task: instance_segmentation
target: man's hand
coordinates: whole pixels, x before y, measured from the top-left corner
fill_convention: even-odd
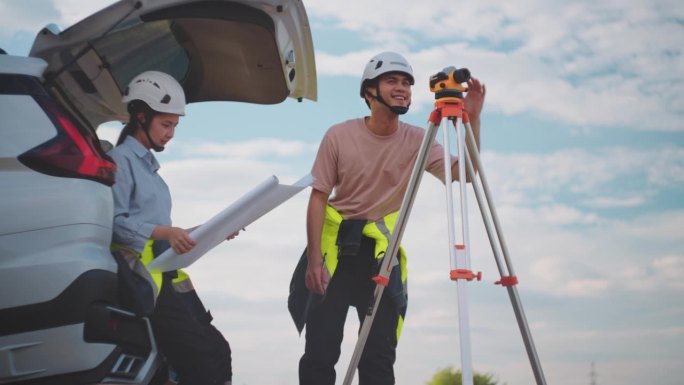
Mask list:
[[[481,83],[478,79],[471,77],[468,82],[468,91],[465,98],[464,103],[464,108],[468,116],[472,120],[479,120],[482,109],[483,108],[486,91],[485,85]]]
[[[305,281],[306,286],[310,291],[320,295],[324,294],[330,280],[330,275],[325,266],[321,257],[314,256],[308,257],[307,272],[306,270]]]

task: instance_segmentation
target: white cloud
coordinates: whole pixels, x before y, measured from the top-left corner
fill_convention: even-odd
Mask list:
[[[2,15],[2,25],[0,28],[0,35],[3,39],[11,36],[19,32],[29,33],[33,35],[38,33],[41,28],[45,26],[45,20],[55,19],[59,17],[59,11],[49,2],[41,2],[41,6],[37,7],[30,2],[4,1],[0,3],[0,15]]]
[[[669,146],[657,149],[650,158],[643,161],[648,162],[648,174],[647,183],[657,185],[655,186],[682,185],[684,182],[684,148]]]
[[[337,55],[317,52],[318,69],[321,74],[345,74],[358,77],[365,62],[373,55],[383,50],[399,50],[413,63],[418,83],[415,89],[414,105],[429,105],[432,98],[423,86],[429,75],[448,65],[466,66],[489,86],[488,106],[508,114],[529,113],[583,125],[621,125],[638,129],[681,131],[684,102],[677,85],[684,81],[684,57],[678,44],[684,39],[684,29],[675,19],[683,13],[674,1],[628,4],[617,2],[549,2],[535,1],[515,2],[460,3],[438,1],[426,2],[396,1],[390,8],[383,3],[352,1],[343,5],[332,2],[313,2],[307,6],[311,14],[326,21],[320,28],[336,27],[350,30],[369,40],[377,48]],[[409,22],[396,22],[407,19],[405,15],[411,15]],[[644,111],[650,112],[646,119]]]
[[[538,212],[541,221],[547,223],[556,225],[573,224],[584,224],[589,225],[597,223],[599,219],[597,215],[592,213],[585,213],[572,207],[566,206],[567,205],[552,204],[541,208]]]
[[[177,144],[177,151],[186,156],[213,157],[250,158],[265,158],[273,156],[292,156],[308,152],[316,151],[317,145],[308,144],[301,141],[276,139],[274,138],[256,138],[245,142],[235,143],[231,142],[195,143],[190,143],[186,142]]]
[[[112,144],[116,144],[119,135],[123,127],[123,125],[119,123],[114,122],[110,122],[102,125],[97,128],[97,134],[99,139],[110,142]]]
[[[87,2],[76,0],[54,0],[55,8],[59,10],[62,18],[61,22],[63,22],[65,26],[63,29],[102,9],[116,1],[109,0],[91,0]]]
[[[678,287],[682,287],[682,283],[679,277],[681,277],[684,272],[684,255],[669,255],[654,260],[652,266],[659,271],[662,271],[662,274],[666,276],[668,280],[672,280]]]
[[[63,30],[76,22],[93,13],[114,2],[113,0],[93,0],[85,2],[77,0],[58,0],[50,1],[42,0],[38,1],[32,0],[30,1],[4,1],[0,2],[0,15],[2,15],[2,26],[0,26],[0,37],[10,36],[18,32],[26,32],[32,34],[37,34],[40,29],[44,27],[49,23],[53,23]]]
[[[677,210],[668,210],[661,213],[654,213],[643,217],[633,223],[617,224],[616,232],[621,233],[630,238],[639,238],[656,242],[671,242],[677,240],[681,240],[681,229],[684,228],[684,220],[681,216],[681,212]]]
[[[518,202],[522,199],[527,199],[528,204],[541,200],[539,192],[554,194],[564,193],[582,197],[584,202],[593,207],[625,207],[648,203],[657,189],[681,187],[684,163],[684,153],[680,147],[669,146],[664,148],[645,150],[636,150],[623,147],[602,148],[589,150],[581,149],[566,149],[551,153],[538,155],[524,154],[504,155],[485,151],[482,156],[485,163],[495,165],[486,170],[486,175],[495,189],[496,195],[505,201]],[[621,185],[631,186],[626,188]]]
[[[603,197],[597,197],[586,200],[582,202],[583,204],[591,207],[600,208],[628,208],[635,207],[643,205],[646,201],[644,197],[637,196],[633,196],[620,198],[620,197],[605,196]]]
[[[684,98],[678,87],[684,80],[684,57],[678,43],[684,40],[684,29],[678,21],[684,13],[676,1],[643,2],[638,4],[618,2],[573,2],[528,0],[519,2],[491,1],[485,3],[440,1],[416,2],[406,0],[393,2],[391,7],[384,3],[355,0],[347,2],[312,1],[306,4],[314,31],[334,27],[351,31],[369,42],[370,46],[357,51],[333,55],[317,49],[317,67],[320,74],[348,75],[358,79],[365,63],[371,56],[383,50],[396,50],[404,53],[414,64],[418,81],[415,91],[414,106],[417,110],[429,108],[433,99],[425,84],[429,75],[448,65],[466,66],[489,86],[487,108],[498,110],[508,115],[527,113],[581,125],[620,125],[636,129],[683,131]],[[86,6],[77,0],[56,0],[53,8],[47,0],[44,7],[35,7],[28,3],[1,3],[2,15],[9,15],[0,33],[10,34],[20,30],[35,33],[47,18],[64,28],[112,2],[108,0],[88,2]],[[37,8],[53,12],[51,16],[35,12]]]

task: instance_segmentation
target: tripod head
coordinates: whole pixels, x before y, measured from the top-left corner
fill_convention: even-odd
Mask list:
[[[445,68],[441,71],[431,76],[429,80],[430,90],[435,93],[435,99],[448,98],[454,98],[463,99],[463,92],[467,92],[467,88],[462,85],[462,83],[466,83],[471,77],[468,69],[466,68],[456,69],[453,65]]]

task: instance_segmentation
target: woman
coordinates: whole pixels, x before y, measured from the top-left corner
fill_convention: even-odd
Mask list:
[[[194,290],[187,274],[180,270],[161,274],[148,272],[144,267],[165,249],[171,246],[177,254],[187,253],[196,245],[185,229],[171,226],[171,196],[167,185],[157,172],[160,166],[150,149],[160,153],[172,138],[180,117],[185,114],[185,96],[181,85],[170,75],[156,71],[146,71],[135,77],[124,92],[122,102],[126,103],[130,118],[120,135],[115,148],[108,153],[117,163],[116,182],[113,187],[114,213],[113,250],[115,257],[150,282],[154,293],[149,295],[147,307],[156,339],[160,349],[179,378],[179,384],[194,385],[230,384],[232,375],[230,346],[224,337],[211,323],[212,317],[205,309]],[[144,304],[146,298],[139,298]]]

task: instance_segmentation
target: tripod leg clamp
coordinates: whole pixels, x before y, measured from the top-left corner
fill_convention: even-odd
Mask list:
[[[378,284],[383,286],[386,287],[389,285],[389,278],[381,275],[377,275],[373,277],[372,276],[372,280]]]
[[[504,276],[500,278],[502,279],[500,280],[495,282],[496,285],[501,285],[505,287],[517,285],[518,284],[518,280],[516,276]]]
[[[456,269],[450,271],[450,279],[452,280],[465,279],[471,282],[474,278],[475,279],[480,282],[482,274],[481,272],[474,273],[473,271],[466,269]]]

